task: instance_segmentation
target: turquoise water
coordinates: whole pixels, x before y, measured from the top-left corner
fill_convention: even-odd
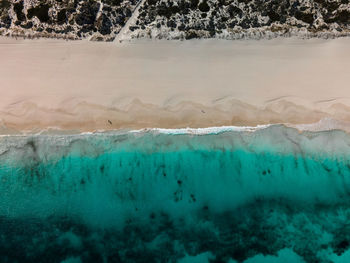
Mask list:
[[[249,262],[349,262],[350,248],[350,136],[342,131],[318,132],[300,132],[283,126],[272,126],[255,132],[231,131],[215,134],[198,135],[184,134],[180,135],[164,134],[155,131],[143,132],[122,132],[76,135],[7,136],[0,139],[0,262]]]

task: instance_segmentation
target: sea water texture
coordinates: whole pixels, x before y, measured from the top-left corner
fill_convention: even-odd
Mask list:
[[[350,262],[350,135],[340,130],[317,132],[300,131],[280,125],[273,125],[259,128],[232,128],[193,130],[160,130],[120,131],[73,135],[50,135],[2,136],[0,141],[0,262],[231,262]]]

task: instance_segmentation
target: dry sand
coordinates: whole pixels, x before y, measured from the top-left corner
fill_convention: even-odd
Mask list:
[[[213,40],[173,41],[141,41],[119,44],[81,41],[45,40],[18,40],[7,38],[0,38],[0,116],[3,134],[16,130],[39,130],[53,127],[72,130],[87,131],[104,129],[159,127],[202,127],[228,125],[253,125],[271,123],[313,123],[327,117],[350,122],[350,38],[328,40],[314,39],[288,39],[237,41]]]

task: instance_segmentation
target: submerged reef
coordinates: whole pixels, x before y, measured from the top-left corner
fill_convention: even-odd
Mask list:
[[[279,36],[326,37],[348,36],[350,27],[350,4],[348,0],[174,0],[90,0],[86,1],[68,0],[61,1],[51,0],[38,1],[34,0],[2,0],[0,4],[0,33],[4,35],[22,36],[57,37],[76,39],[88,38],[94,40],[111,41],[118,35],[122,28],[127,27],[120,40],[126,40],[134,38],[150,38],[181,39],[204,38],[223,38],[227,39],[248,38],[267,38]],[[132,21],[126,25],[130,17]]]
[[[266,261],[278,258],[284,262],[341,262],[350,256],[350,230],[348,224],[350,217],[350,135],[341,131],[315,132],[299,132],[294,129],[276,125],[254,131],[226,131],[202,135],[164,133],[155,131],[119,132],[73,135],[53,135],[7,136],[1,137],[0,152],[0,262],[198,262],[254,262],[259,258]]]

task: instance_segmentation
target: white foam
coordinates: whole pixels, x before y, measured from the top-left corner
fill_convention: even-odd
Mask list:
[[[300,131],[309,131],[316,132],[325,131],[338,130],[342,130],[346,132],[350,132],[350,122],[341,121],[331,118],[324,118],[319,121],[314,123],[308,124],[285,124],[287,127],[291,127],[296,129]]]
[[[311,131],[312,132],[338,130],[342,130],[346,132],[350,132],[350,122],[345,122],[330,118],[324,118],[317,122],[306,124],[296,124],[284,123],[268,124],[253,126],[219,126],[200,128],[193,128],[189,127],[185,128],[146,128],[131,130],[126,129],[106,130],[100,130],[81,132],[64,130],[57,127],[51,127],[38,131],[24,131],[20,133],[6,134],[0,134],[0,137],[16,137],[39,136],[55,136],[72,137],[81,136],[104,135],[108,136],[109,135],[133,133],[149,133],[175,135],[197,135],[218,134],[226,132],[253,132],[275,126],[282,125],[291,128],[293,128],[301,132]]]
[[[219,134],[220,133],[234,131],[243,132],[247,131],[248,132],[253,132],[257,130],[264,129],[269,127],[273,125],[271,124],[266,124],[268,125],[246,126],[221,126],[217,127],[195,128],[179,128],[175,129],[157,128],[148,128],[136,130],[132,130],[129,132],[134,133],[139,133],[150,132],[173,135],[184,135],[188,134],[193,135]]]

